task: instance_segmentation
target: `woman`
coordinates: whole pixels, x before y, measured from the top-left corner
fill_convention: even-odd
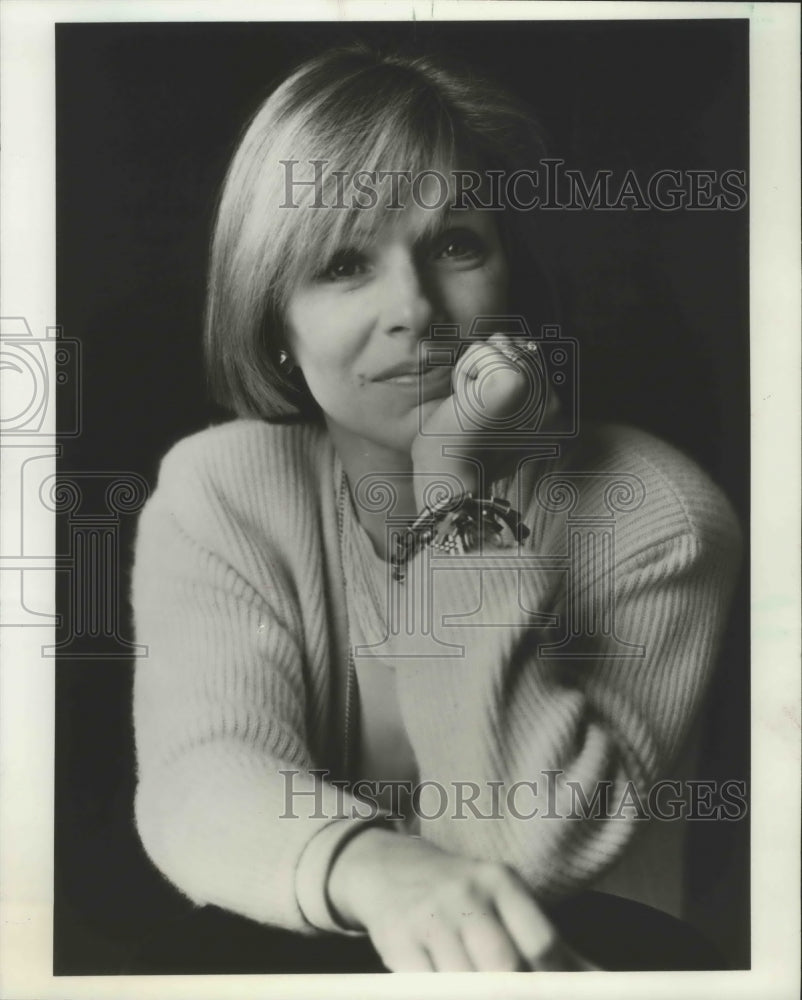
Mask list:
[[[144,846],[159,869],[191,899],[301,934],[366,934],[390,970],[447,970],[588,967],[561,942],[548,917],[550,903],[588,886],[631,854],[639,810],[577,808],[598,795],[650,787],[682,748],[714,662],[737,559],[737,528],[726,501],[698,469],[667,445],[628,428],[574,427],[570,405],[557,406],[547,387],[556,353],[524,332],[550,318],[530,239],[531,215],[509,208],[510,178],[537,167],[542,151],[537,129],[518,104],[488,85],[436,62],[351,49],[326,54],[297,70],[260,108],[241,140],[224,183],[211,251],[206,330],[207,362],[217,396],[240,418],[193,436],[169,452],[139,528],[132,595],[139,639],[150,647],[136,674],[137,824]]]

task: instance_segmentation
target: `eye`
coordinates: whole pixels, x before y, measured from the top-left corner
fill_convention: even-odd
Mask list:
[[[481,237],[471,230],[465,229],[447,231],[435,244],[434,253],[435,259],[463,262],[473,261],[482,258],[485,252],[485,244]]]
[[[368,262],[364,254],[354,249],[345,249],[336,252],[322,270],[317,275],[318,280],[335,282],[350,280],[362,276],[368,270]]]

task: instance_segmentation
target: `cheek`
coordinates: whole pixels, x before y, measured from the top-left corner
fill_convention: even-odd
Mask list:
[[[323,374],[335,371],[342,373],[350,364],[359,351],[358,329],[353,311],[338,301],[322,296],[311,301],[291,305],[287,318],[288,344],[296,362],[310,379],[315,371]]]
[[[324,294],[295,299],[287,310],[287,336],[289,348],[304,377],[308,390],[325,414],[343,424],[351,423],[367,404],[367,397],[363,391],[367,386],[361,371],[360,359],[369,334],[363,297],[357,295],[344,297]]]

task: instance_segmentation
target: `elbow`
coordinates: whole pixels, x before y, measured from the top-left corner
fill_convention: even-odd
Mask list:
[[[145,854],[163,877],[184,896],[197,905],[205,905],[208,901],[198,886],[202,878],[202,872],[193,873],[187,870],[190,859],[186,850],[189,840],[182,828],[180,810],[168,807],[154,782],[139,779],[134,802],[134,820],[137,833]]]

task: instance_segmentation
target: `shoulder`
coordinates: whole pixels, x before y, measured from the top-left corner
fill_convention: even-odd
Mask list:
[[[737,560],[741,542],[741,531],[736,515],[723,492],[693,459],[674,446],[649,433],[628,426],[605,424],[588,427],[533,485],[538,508],[558,506],[560,500],[568,516],[601,518],[615,523],[617,556],[627,558],[663,547],[685,548],[690,556],[715,551]]]
[[[210,427],[184,438],[172,446],[161,461],[155,490],[143,514],[143,522],[156,513],[167,515],[201,542],[236,529],[280,535],[302,514],[303,508],[319,503],[324,489],[327,448],[326,433],[317,426],[306,424],[276,425],[257,420],[239,419]]]
[[[264,495],[286,496],[304,491],[319,474],[327,442],[324,432],[316,426],[308,424],[271,424],[258,420],[239,419],[210,427],[184,438],[172,446],[161,461],[156,490],[188,493],[197,488],[223,492],[230,497],[245,496],[257,489]]]
[[[208,478],[233,477],[238,480],[247,475],[249,470],[260,471],[288,461],[300,471],[307,466],[313,467],[314,457],[312,453],[318,447],[321,434],[318,428],[305,424],[273,424],[254,419],[237,419],[224,423],[210,426],[176,442],[163,457],[159,471],[159,486],[185,476]]]

